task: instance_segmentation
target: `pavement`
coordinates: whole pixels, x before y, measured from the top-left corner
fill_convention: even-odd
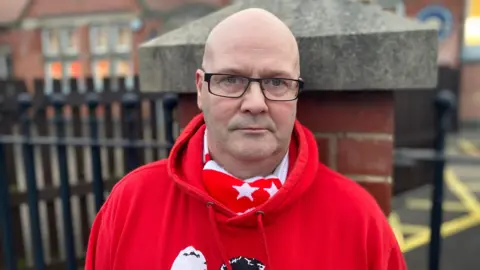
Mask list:
[[[445,189],[443,209],[444,216],[442,226],[441,270],[480,270],[480,164],[455,162],[447,164],[445,171]],[[432,185],[427,185],[395,197],[392,202],[392,212],[389,221],[396,235],[407,262],[408,269],[417,270],[428,270],[428,252],[430,237],[430,230],[429,225],[432,189]],[[480,134],[476,136],[455,136],[448,140],[447,153],[454,155],[461,155],[480,158]]]

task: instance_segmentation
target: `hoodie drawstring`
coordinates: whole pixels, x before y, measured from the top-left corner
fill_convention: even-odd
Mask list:
[[[262,238],[266,255],[267,260],[267,264],[268,270],[272,270],[271,269],[272,264],[270,260],[269,251],[266,238],[266,234],[264,225],[263,221],[264,213],[263,211],[258,211],[256,212],[257,216],[257,220],[259,229],[262,236]]]
[[[217,248],[218,248],[221,254],[222,258],[226,265],[227,269],[228,270],[232,270],[232,265],[231,267],[230,261],[226,253],[225,247],[224,247],[222,242],[220,236],[217,224],[215,218],[214,214],[215,215],[213,207],[214,202],[207,202],[207,206],[209,214],[209,219],[213,229],[214,238],[215,238],[217,244]]]
[[[231,267],[230,261],[226,253],[226,250],[222,243],[220,235],[216,221],[213,207],[214,203],[212,202],[207,202],[207,206],[208,210],[209,218],[213,231],[214,237],[218,248],[221,254],[223,260],[226,264],[227,270],[232,270],[232,265]],[[269,253],[268,245],[267,245],[265,229],[263,221],[264,213],[263,211],[257,211],[256,213],[257,217],[257,221],[259,230],[261,234],[267,260],[267,264],[266,269],[271,270],[271,263]]]

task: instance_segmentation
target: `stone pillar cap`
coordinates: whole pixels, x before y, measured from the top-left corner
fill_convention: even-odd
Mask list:
[[[437,63],[438,41],[437,29],[410,18],[405,18],[388,11],[384,11],[379,5],[367,4],[352,0],[247,0],[226,7],[141,45],[139,49],[139,73],[141,90],[151,92],[196,92],[194,73],[201,65],[205,42],[212,28],[223,19],[236,12],[251,7],[263,8],[273,13],[289,26],[296,38],[300,49],[301,75],[305,82],[305,90],[376,90],[433,88],[437,83]]]

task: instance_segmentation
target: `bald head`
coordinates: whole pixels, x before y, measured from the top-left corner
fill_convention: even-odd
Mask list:
[[[249,8],[236,13],[226,18],[213,28],[206,42],[203,60],[203,68],[207,70],[218,68],[217,62],[226,56],[236,52],[240,53],[248,51],[255,52],[261,56],[263,52],[267,52],[278,53],[278,57],[283,57],[285,61],[293,61],[296,69],[294,72],[299,74],[299,57],[298,46],[294,36],[290,30],[281,20],[271,13],[265,10],[258,8]]]

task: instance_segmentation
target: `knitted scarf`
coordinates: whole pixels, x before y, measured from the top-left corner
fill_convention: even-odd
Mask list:
[[[275,195],[284,183],[287,176],[289,163],[288,152],[284,157],[280,164],[271,175],[264,177],[257,176],[248,179],[242,180],[230,174],[213,160],[209,153],[207,141],[207,131],[205,131],[204,138],[204,156],[203,183],[208,193],[214,198],[239,215],[246,213],[258,206],[264,203],[270,198]]]

